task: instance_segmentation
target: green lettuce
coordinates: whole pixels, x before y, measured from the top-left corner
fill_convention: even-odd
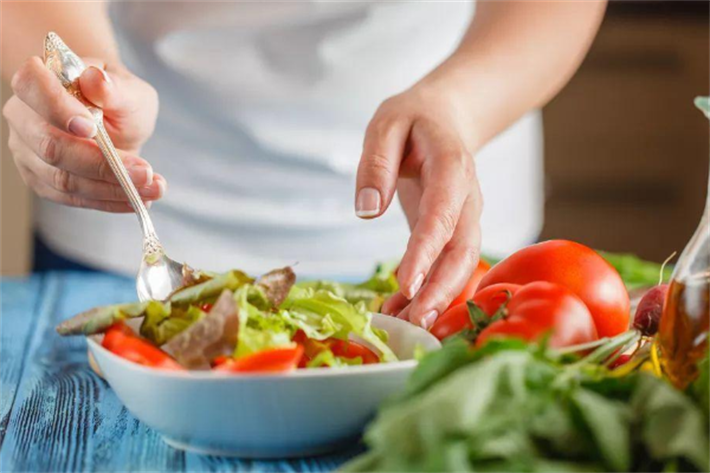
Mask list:
[[[237,343],[233,355],[238,358],[261,351],[274,348],[294,345],[291,340],[295,330],[291,324],[277,313],[272,312],[264,305],[269,303],[261,289],[252,285],[246,285],[241,288],[233,295],[238,309],[239,319],[239,329]]]
[[[380,354],[380,359],[387,362],[397,360],[396,356],[386,344],[386,334],[382,331],[372,327],[372,315],[366,308],[364,303],[353,304],[329,291],[308,289],[294,287],[286,300],[281,306],[282,316],[294,325],[304,331],[309,338],[320,340],[330,337],[346,340],[352,334],[373,346]]]

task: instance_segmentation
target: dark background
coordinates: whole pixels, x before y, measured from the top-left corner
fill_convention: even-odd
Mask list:
[[[612,0],[598,35],[583,65],[569,84],[544,110],[547,204],[542,238],[568,238],[605,250],[634,252],[646,258],[662,261],[674,251],[681,251],[697,227],[704,208],[708,179],[709,145],[709,122],[693,105],[694,96],[708,95],[710,88],[710,54],[709,3],[704,1],[624,2]]]

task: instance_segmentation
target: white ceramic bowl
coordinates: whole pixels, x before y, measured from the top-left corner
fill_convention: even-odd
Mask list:
[[[146,368],[121,358],[104,349],[96,340],[88,339],[89,347],[105,377],[119,398],[134,416],[160,433],[166,442],[173,447],[205,454],[236,456],[246,458],[279,458],[311,455],[325,452],[357,437],[382,401],[403,388],[407,378],[417,363],[412,359],[415,346],[420,345],[427,350],[434,350],[440,347],[439,341],[429,333],[407,322],[375,313],[372,324],[387,331],[389,335],[389,345],[402,361],[375,365],[299,370],[286,374],[225,375],[211,372],[195,372],[179,373]]]

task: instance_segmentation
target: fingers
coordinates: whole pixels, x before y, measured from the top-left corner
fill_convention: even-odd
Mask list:
[[[396,292],[384,302],[381,308],[381,313],[388,315],[396,315],[400,313],[410,302],[401,292]]]
[[[409,305],[399,314],[399,318],[404,318],[426,329],[430,328],[439,315],[443,313],[451,302],[461,291],[478,263],[480,252],[481,233],[479,224],[480,210],[480,204],[474,197],[470,197],[465,204],[461,217],[452,238],[445,248],[431,272],[424,285]]]
[[[76,138],[56,128],[47,122],[17,97],[11,97],[4,107],[3,112],[11,128],[17,135],[18,140],[31,149],[33,155],[41,159],[47,164],[72,174],[94,180],[108,182],[116,184],[117,180],[107,161],[96,144],[91,140]],[[149,163],[138,157],[119,151],[131,178],[137,188],[149,186],[153,180],[153,170]]]
[[[61,193],[66,194],[72,194],[92,200],[127,202],[127,196],[120,185],[83,177],[50,165],[30,153],[22,159],[22,164],[37,177],[37,179]],[[146,201],[161,199],[166,187],[164,178],[156,174],[151,184],[143,187],[136,187],[140,195]]]
[[[46,68],[39,57],[32,57],[23,64],[13,77],[11,85],[16,96],[39,115],[59,129],[83,138],[92,138],[96,133],[97,129],[91,113],[78,99],[67,93],[56,76]]]
[[[399,116],[387,112],[387,107],[383,106],[376,114],[368,126],[366,132],[362,155],[359,165],[357,175],[355,207],[356,215],[361,218],[375,218],[381,215],[387,208],[391,202],[395,192],[399,169],[410,128],[410,121]]]
[[[60,167],[50,165],[35,154],[32,148],[25,143],[11,125],[8,143],[14,159],[24,181],[40,196],[65,205],[88,208],[112,212],[126,212],[131,210],[127,197],[118,183],[87,178],[73,173]],[[136,187],[144,201],[149,203],[162,197],[167,186],[164,178],[156,174],[150,185]],[[70,140],[91,142],[79,139],[57,130],[60,133]],[[45,122],[43,126],[48,129],[57,129]],[[64,159],[60,163],[67,163]],[[20,99],[12,98],[11,101]]]
[[[35,175],[25,168],[19,167],[22,178],[40,197],[64,205],[97,210],[114,213],[126,213],[133,212],[131,205],[127,202],[103,201],[90,199],[73,194],[68,194],[60,192],[43,182]],[[150,205],[149,201],[146,205]]]
[[[428,159],[424,164],[422,170],[422,196],[419,208],[419,214],[408,243],[407,249],[398,270],[398,279],[403,294],[408,298],[413,298],[422,285],[432,266],[451,239],[458,225],[464,204],[475,180],[472,158],[467,153],[456,151],[446,153],[435,159]]]
[[[86,70],[80,75],[79,82],[82,93],[87,100],[99,107],[107,111],[114,109],[120,108],[123,103],[123,96],[115,86],[108,72],[104,70],[104,64],[89,65]]]

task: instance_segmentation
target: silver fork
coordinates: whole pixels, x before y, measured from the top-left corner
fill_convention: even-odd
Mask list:
[[[45,37],[44,52],[44,63],[56,76],[68,92],[82,102],[93,115],[97,128],[97,133],[94,139],[108,162],[119,183],[127,195],[139,221],[143,235],[143,251],[142,260],[136,280],[137,293],[140,300],[162,300],[182,285],[184,271],[186,266],[171,259],[166,255],[157,235],[150,216],[104,126],[103,111],[85,99],[80,90],[78,79],[86,67],[82,60],[72,51],[65,44],[57,34],[51,32]]]

